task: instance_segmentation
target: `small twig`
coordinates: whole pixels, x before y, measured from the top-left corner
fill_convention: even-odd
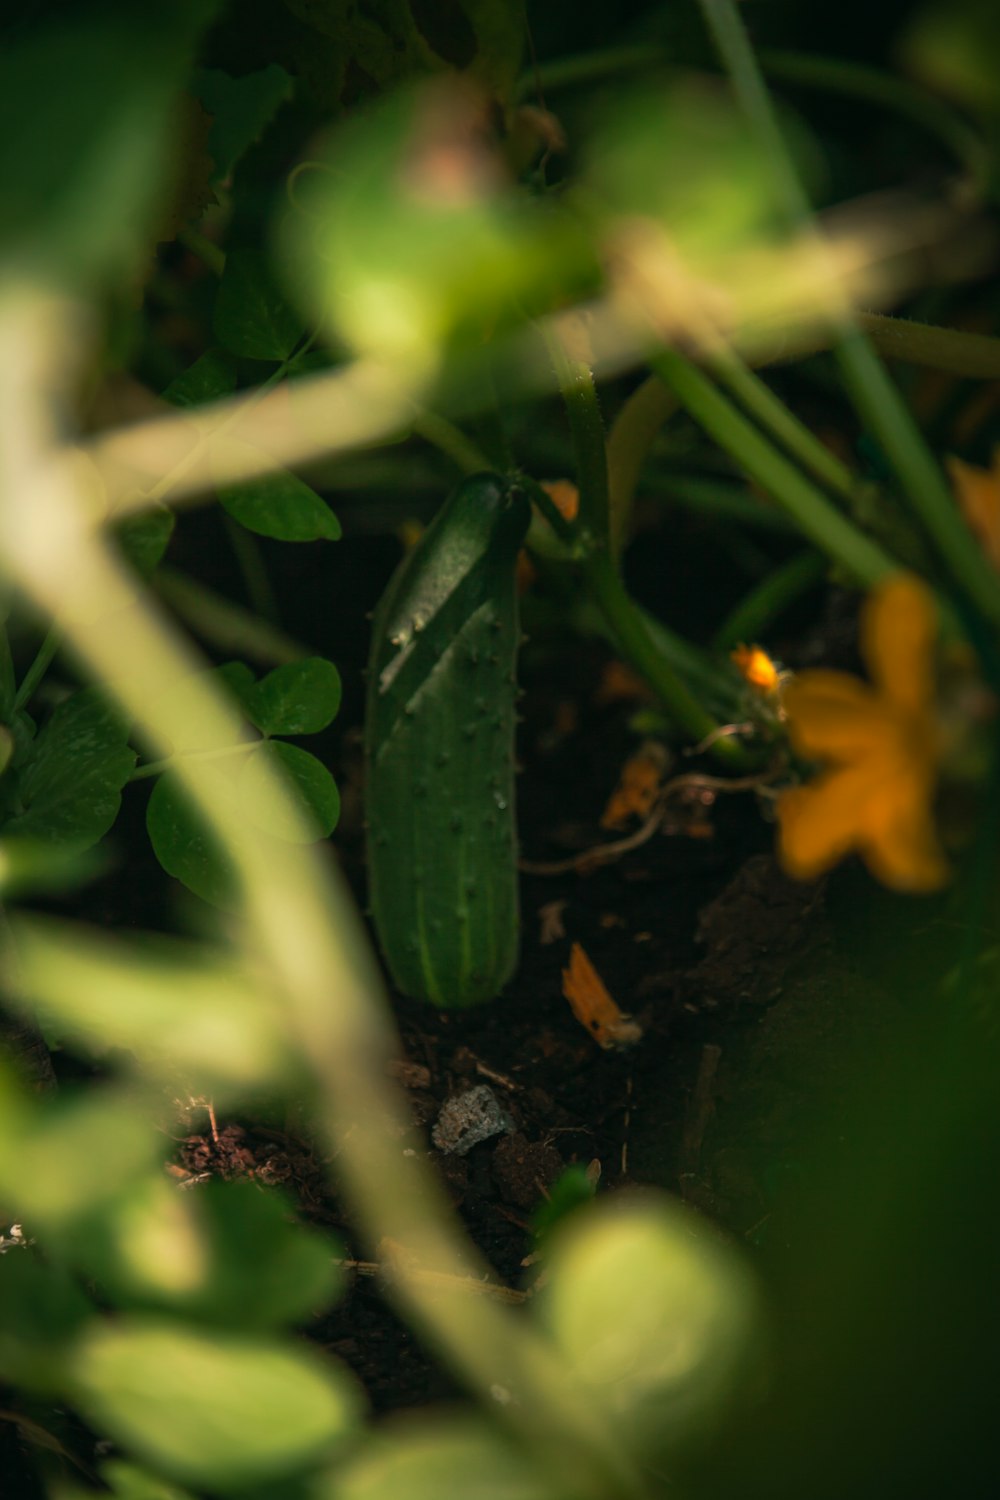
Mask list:
[[[572,872],[585,873],[605,863],[611,862],[647,842],[663,823],[670,801],[678,791],[696,788],[713,792],[737,792],[765,787],[785,769],[779,764],[759,773],[737,778],[725,778],[697,772],[685,773],[673,778],[663,786],[651,811],[644,822],[635,832],[620,839],[591,847],[563,860],[555,861],[518,860],[518,869],[532,875],[551,876]]]

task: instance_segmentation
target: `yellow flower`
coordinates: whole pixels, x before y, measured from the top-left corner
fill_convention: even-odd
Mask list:
[[[778,799],[779,851],[783,866],[798,879],[814,879],[851,851],[859,852],[877,878],[893,889],[927,892],[944,884],[949,872],[934,831],[930,809],[940,752],[939,738],[932,712],[932,650],[935,633],[935,607],[929,591],[913,576],[900,574],[873,591],[863,612],[861,648],[873,683],[869,685],[848,674],[830,670],[805,671],[785,688],[784,702],[791,745],[801,756],[827,765],[810,784],[787,791]]]
[[[960,509],[969,527],[977,538],[994,568],[1000,571],[1000,445],[994,450],[992,469],[983,470],[956,458],[948,458],[947,465]]]

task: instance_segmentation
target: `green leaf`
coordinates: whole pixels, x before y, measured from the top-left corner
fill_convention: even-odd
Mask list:
[[[237,891],[235,874],[231,861],[175,779],[166,774],[157,780],[147,805],[146,826],[154,853],[164,870],[212,905],[227,909],[234,905]],[[220,785],[220,795],[230,794],[227,787]]]
[[[209,1091],[282,1082],[292,1070],[292,1061],[283,1021],[270,995],[229,957],[209,947],[167,938],[109,939],[82,925],[46,919],[10,918],[19,961],[4,977],[8,989],[44,1007],[45,1014],[93,1049],[121,1048],[134,1054],[144,1068],[170,1079],[183,1072],[191,1089],[201,1086]]]
[[[134,273],[165,191],[176,96],[189,69],[193,47],[215,6],[196,0],[179,0],[168,6],[70,8],[68,15],[51,14],[51,7],[22,8],[16,29],[8,28],[0,56],[0,252],[8,279],[52,280],[73,288],[106,288]]]
[[[7,1102],[0,1139],[0,1196],[39,1232],[47,1228],[56,1230],[77,1219],[93,1214],[155,1165],[164,1152],[164,1140],[150,1114],[126,1088],[108,1086],[76,1094],[61,1094],[56,1100]]]
[[[5,824],[4,834],[63,844],[79,850],[96,842],[111,828],[120,808],[120,792],[134,768],[137,756],[128,746],[125,726],[119,714],[93,689],[85,689],[59,704],[34,740],[19,772],[18,795],[22,809]]]
[[[496,1429],[476,1417],[445,1418],[421,1413],[419,1417],[392,1417],[382,1424],[353,1458],[330,1472],[318,1486],[318,1500],[459,1500],[562,1500],[564,1493],[535,1470],[525,1454]]]
[[[86,1331],[68,1364],[71,1393],[87,1418],[130,1451],[182,1482],[227,1492],[252,1483],[277,1478],[323,1456],[350,1433],[362,1410],[362,1400],[354,1381],[343,1368],[304,1349],[276,1342],[210,1334],[153,1319],[122,1319]]]
[[[576,1376],[593,1390],[601,1408],[627,1441],[653,1453],[692,1440],[717,1420],[744,1379],[751,1358],[758,1354],[759,1308],[757,1289],[746,1261],[701,1216],[666,1198],[629,1199],[625,1195],[575,1215],[553,1235],[548,1264],[549,1276],[535,1303],[551,1334]]]
[[[182,1490],[132,1463],[121,1459],[111,1459],[101,1467],[101,1478],[109,1488],[115,1500],[196,1500],[189,1490]]]
[[[260,252],[249,249],[233,249],[228,254],[216,297],[212,329],[219,342],[232,353],[249,359],[279,362],[288,358],[303,335],[303,324],[276,286],[265,258]]]
[[[197,69],[193,78],[193,91],[212,118],[209,140],[209,151],[214,164],[213,183],[218,183],[228,177],[249,146],[258,140],[283,103],[294,95],[294,81],[283,68],[273,63],[265,68],[236,78],[219,69]]]
[[[311,314],[360,352],[420,368],[438,356],[441,345],[480,346],[485,331],[545,312],[597,287],[597,258],[582,215],[568,212],[561,199],[533,197],[511,180],[498,146],[484,131],[481,111],[463,86],[440,78],[422,88],[402,90],[351,116],[315,154],[319,169],[297,183],[295,207],[285,217],[286,282],[293,296],[312,299]]]
[[[321,539],[338,540],[342,531],[336,517],[324,500],[310,487],[290,471],[280,469],[254,480],[220,489],[218,498],[226,512],[249,530],[263,536],[290,542],[308,542]]]
[[[236,361],[226,350],[212,348],[208,350],[169,384],[163,392],[163,399],[178,407],[194,407],[231,394],[236,390]]]
[[[577,1163],[566,1168],[548,1190],[546,1198],[532,1217],[532,1232],[536,1247],[546,1242],[556,1227],[570,1214],[594,1199],[596,1189],[595,1184],[582,1164]]]
[[[32,895],[50,896],[75,890],[108,873],[112,865],[111,850],[91,846],[83,850],[43,844],[33,838],[9,838],[5,836],[0,839],[0,893],[5,898],[21,898]]]
[[[579,205],[600,234],[618,233],[637,216],[661,225],[684,263],[697,268],[705,256],[718,267],[719,258],[758,249],[772,241],[781,217],[772,168],[736,104],[721,91],[700,82],[687,80],[668,87],[631,88],[626,99],[618,98],[591,142],[586,155]],[[663,171],[664,153],[673,161],[683,163],[683,170]]]
[[[58,1387],[67,1346],[94,1311],[75,1278],[57,1265],[37,1259],[30,1249],[13,1249],[0,1256],[0,1380],[38,1388]]]
[[[155,507],[128,517],[116,524],[115,531],[119,544],[125,556],[142,578],[147,578],[151,576],[164,555],[174,529],[175,517],[166,507]]]
[[[337,714],[341,699],[341,679],[336,667],[326,659],[316,657],[280,666],[270,672],[254,687],[245,700],[252,721],[264,734],[301,735],[319,732],[328,726]]]
[[[332,776],[317,758],[305,750],[282,741],[268,741],[261,744],[246,760],[239,776],[239,796],[247,815],[260,828],[277,838],[293,843],[309,843],[328,836],[336,826],[340,809],[339,793]],[[292,817],[270,794],[270,778],[276,774],[281,779],[292,801]]]
[[[259,1183],[212,1180],[179,1200],[175,1185],[160,1180],[119,1203],[92,1228],[78,1254],[83,1267],[123,1308],[170,1311],[208,1325],[247,1332],[268,1330],[316,1316],[332,1303],[341,1288],[342,1274],[335,1259],[343,1250],[325,1235],[296,1220],[291,1203],[280,1194],[260,1188]]]

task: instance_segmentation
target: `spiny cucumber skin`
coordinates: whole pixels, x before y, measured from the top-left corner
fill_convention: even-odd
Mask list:
[[[519,636],[514,563],[530,517],[526,499],[497,477],[476,476],[457,489],[398,571],[376,613],[369,672],[366,734],[369,895],[375,926],[392,981],[403,994],[446,1008],[471,1006],[494,998],[511,976],[519,955],[519,926],[514,799],[515,662]]]

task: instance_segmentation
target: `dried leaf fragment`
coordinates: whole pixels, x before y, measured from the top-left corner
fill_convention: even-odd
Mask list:
[[[668,755],[663,746],[656,741],[648,740],[625,762],[618,785],[609,800],[601,817],[600,827],[612,830],[622,830],[633,816],[643,820],[649,816],[657,799],[668,764]]]
[[[590,1032],[601,1047],[607,1050],[630,1046],[642,1039],[642,1028],[625,1013],[620,1008],[611,996],[580,943],[572,943],[569,966],[562,974],[562,988],[577,1020]]]

